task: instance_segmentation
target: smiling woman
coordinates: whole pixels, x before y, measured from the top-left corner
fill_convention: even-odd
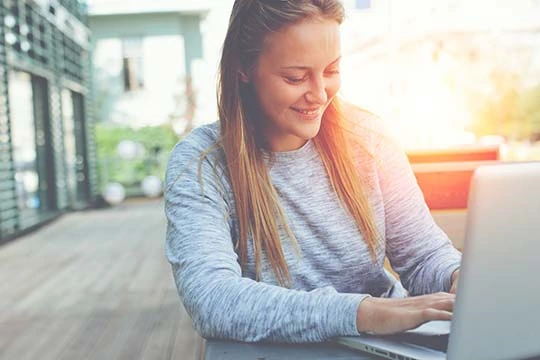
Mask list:
[[[260,130],[265,132],[269,148],[273,151],[287,151],[299,148],[318,133],[323,115],[339,89],[340,85],[339,69],[340,49],[339,23],[331,19],[315,19],[291,25],[270,36],[265,47],[252,74],[242,76],[242,81],[253,86],[259,104],[266,120]]]
[[[340,25],[345,14],[340,0],[235,0],[223,49],[218,86],[219,122],[198,128],[176,146],[171,155],[166,178],[167,252],[179,293],[197,329],[204,337],[253,341],[310,342],[363,332],[390,333],[413,328],[427,320],[450,319],[454,296],[447,292],[456,284],[460,255],[443,231],[434,223],[404,153],[373,114],[341,102],[337,96],[340,86]],[[404,284],[384,270],[386,256]]]

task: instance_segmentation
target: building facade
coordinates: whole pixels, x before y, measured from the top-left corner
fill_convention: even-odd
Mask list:
[[[4,242],[53,218],[66,211],[88,207],[96,200],[98,192],[90,91],[90,37],[86,5],[82,0],[0,0],[0,95],[0,242]]]
[[[198,89],[197,65],[203,61],[203,42],[201,30],[201,24],[209,10],[208,1],[174,0],[140,0],[136,1],[122,0],[90,0],[89,5],[89,22],[93,37],[93,51],[95,110],[96,121],[135,128],[167,124],[171,125],[180,132],[192,126],[196,116],[196,100]]]

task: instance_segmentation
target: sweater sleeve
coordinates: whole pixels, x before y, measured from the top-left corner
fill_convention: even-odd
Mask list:
[[[165,210],[167,218],[166,255],[172,267],[174,277],[180,297],[198,332],[205,338],[218,338],[250,342],[263,341],[274,341],[294,343],[323,341],[338,336],[357,335],[356,316],[358,305],[367,295],[339,293],[330,286],[307,292],[289,289],[259,282],[243,277],[231,236],[230,207],[215,175],[211,160],[202,163],[202,189],[198,179],[198,157],[202,150],[192,136],[177,145],[170,156],[166,178]]]
[[[452,273],[460,266],[461,254],[453,245],[445,233],[435,222],[425,202],[422,191],[419,187],[405,152],[387,130],[380,123],[375,150],[380,186],[384,202],[386,237],[386,251],[392,266],[399,275],[403,284],[412,295],[417,295],[450,290]]]

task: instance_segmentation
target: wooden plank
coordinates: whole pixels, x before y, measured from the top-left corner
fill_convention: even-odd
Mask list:
[[[0,353],[0,359],[15,359],[182,359],[191,360],[200,357],[201,339],[193,329],[190,319],[181,305],[164,252],[165,223],[162,200],[127,202],[115,208],[69,214],[33,233],[0,247]]]
[[[500,159],[500,149],[498,145],[492,146],[481,146],[471,145],[445,149],[419,150],[416,151],[412,150],[407,152],[408,159],[412,164],[419,163],[457,162],[478,161],[491,161]]]

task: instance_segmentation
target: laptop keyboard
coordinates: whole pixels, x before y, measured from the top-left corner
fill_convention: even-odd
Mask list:
[[[384,336],[393,340],[421,346],[433,349],[438,351],[447,352],[449,334],[439,335],[425,335],[413,333],[402,333],[400,334]]]

